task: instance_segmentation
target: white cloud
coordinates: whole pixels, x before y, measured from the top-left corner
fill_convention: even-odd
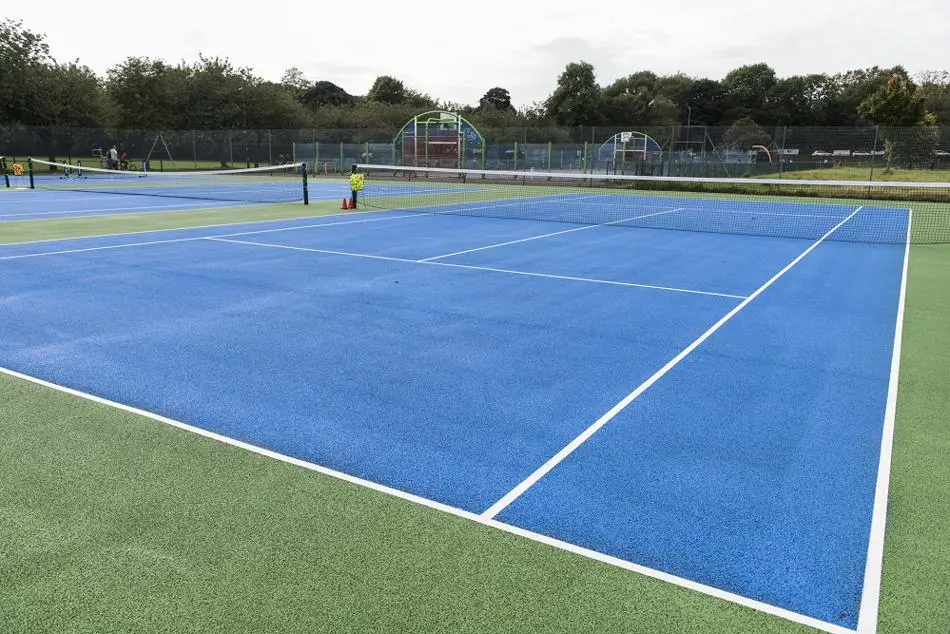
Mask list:
[[[601,84],[644,68],[660,73],[678,72],[719,78],[735,66],[763,61],[772,65],[780,75],[815,72],[835,72],[863,66],[903,64],[912,72],[945,67],[950,56],[950,40],[945,33],[950,20],[950,3],[942,0],[803,0],[786,4],[756,0],[730,0],[724,3],[697,0],[580,2],[576,0],[547,0],[542,3],[484,0],[474,5],[401,3],[379,0],[348,2],[213,3],[199,0],[164,0],[158,5],[79,5],[61,0],[7,6],[31,30],[46,33],[54,56],[65,61],[77,58],[100,73],[127,56],[147,56],[172,61],[195,60],[199,53],[230,58],[236,65],[253,67],[260,76],[276,81],[287,67],[298,66],[311,78],[334,81],[352,93],[364,94],[378,74],[392,74],[416,89],[449,101],[473,103],[489,88],[498,85],[508,88],[519,105],[543,99],[553,90],[557,75],[567,63],[583,59],[594,65]]]

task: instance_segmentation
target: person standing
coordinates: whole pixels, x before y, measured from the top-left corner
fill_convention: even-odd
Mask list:
[[[364,189],[365,185],[365,176],[359,172],[357,167],[354,163],[349,179],[351,190],[351,198],[350,209],[357,209],[357,203],[358,193]]]
[[[114,144],[108,152],[109,164],[108,168],[113,169],[118,169],[118,153],[117,149]]]

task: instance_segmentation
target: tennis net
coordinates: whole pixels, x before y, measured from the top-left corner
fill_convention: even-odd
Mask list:
[[[308,202],[306,176],[301,163],[256,168],[207,171],[150,172],[127,170],[114,170],[51,162],[38,159],[29,159],[29,187],[35,189],[110,194],[133,195],[246,203]]]
[[[908,238],[915,243],[950,243],[950,183],[913,183],[660,177],[559,172],[496,171],[373,165],[361,165],[357,167],[366,177],[366,187],[360,199],[365,207],[386,210],[658,229],[816,240],[834,228],[828,240],[874,243],[903,244]]]

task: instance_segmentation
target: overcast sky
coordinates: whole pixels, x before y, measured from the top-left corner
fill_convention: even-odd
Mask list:
[[[814,72],[833,72],[866,66],[903,64],[911,72],[950,68],[950,0],[681,0],[481,0],[476,3],[431,3],[370,0],[339,2],[316,0],[269,2],[189,0],[162,0],[159,4],[46,1],[5,4],[4,14],[24,21],[26,28],[46,34],[54,56],[61,61],[77,59],[101,74],[128,55],[194,61],[199,53],[230,58],[236,65],[251,66],[259,76],[276,81],[291,65],[301,68],[309,79],[331,80],[353,94],[365,94],[376,75],[391,74],[416,89],[447,101],[475,103],[486,90],[496,85],[508,88],[519,107],[545,98],[553,90],[557,76],[568,62],[584,59],[594,65],[601,85],[639,70],[720,78],[733,67],[763,61],[774,67],[780,76]],[[415,14],[410,7],[442,7],[442,13]]]

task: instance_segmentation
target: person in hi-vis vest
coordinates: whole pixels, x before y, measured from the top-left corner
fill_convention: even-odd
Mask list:
[[[365,176],[358,172],[357,166],[353,164],[349,179],[351,190],[351,209],[357,209],[357,204],[358,192],[362,191],[365,186]]]

